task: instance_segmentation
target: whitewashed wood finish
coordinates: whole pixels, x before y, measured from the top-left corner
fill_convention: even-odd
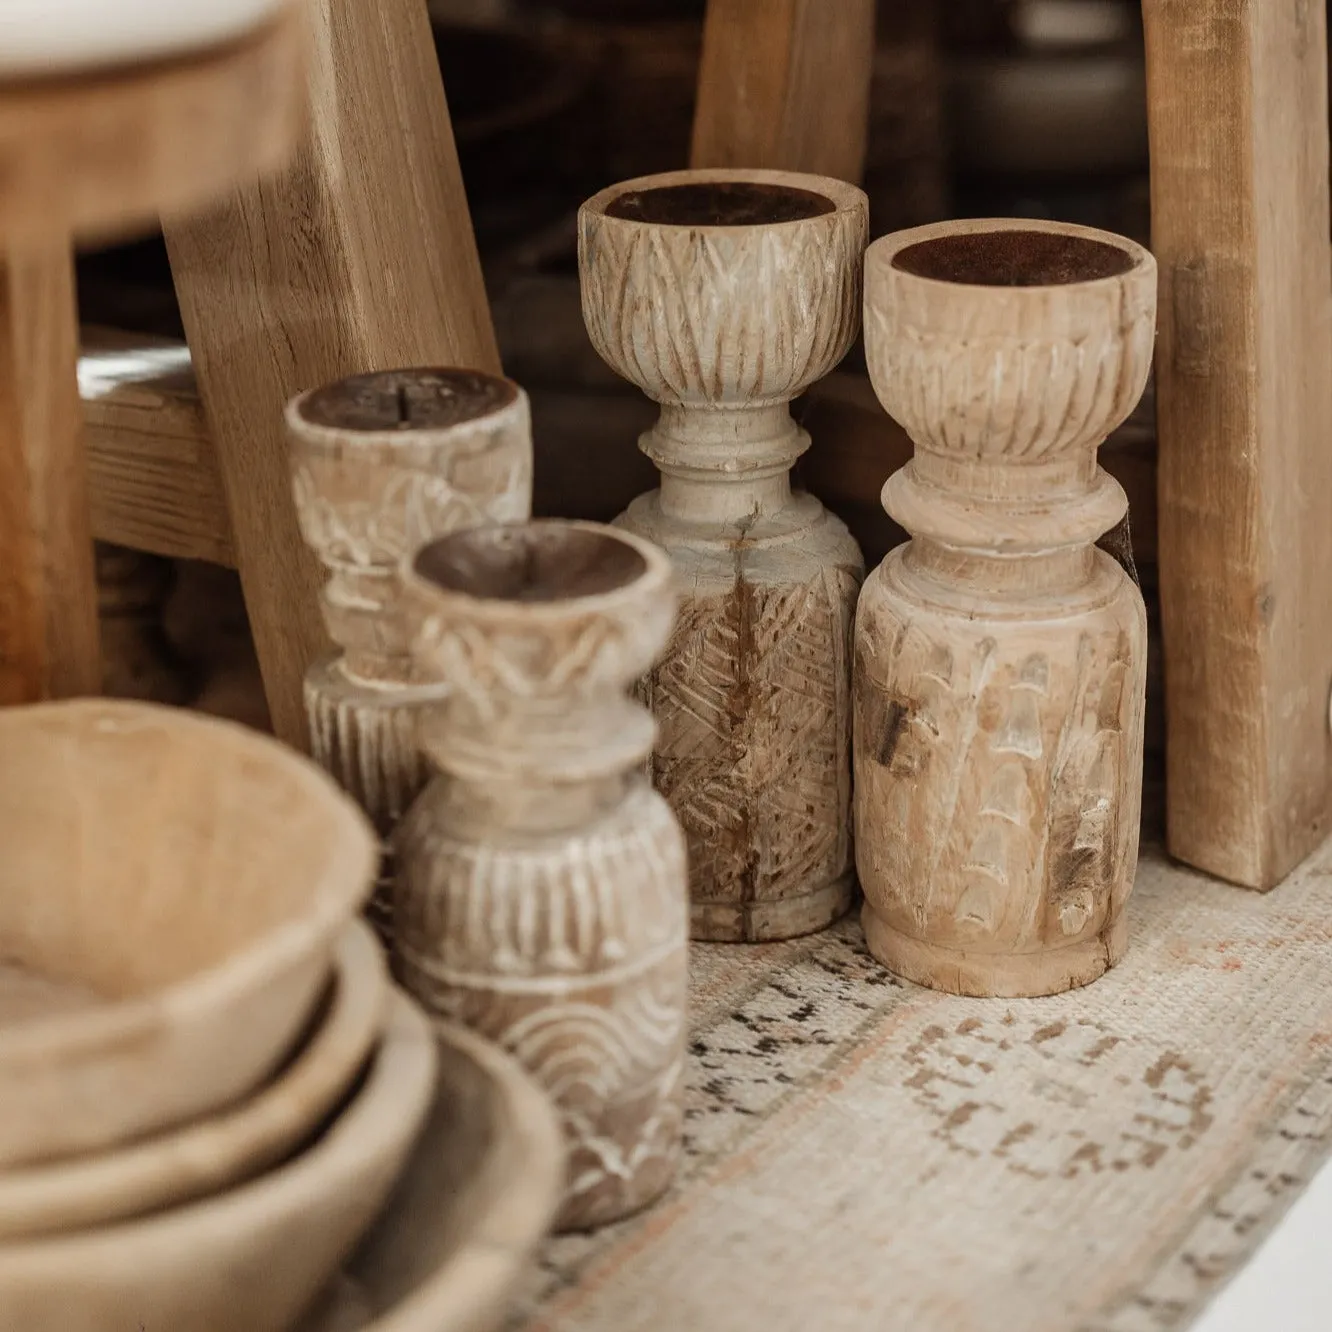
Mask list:
[[[979,995],[1041,995],[1088,983],[1119,960],[1126,939],[1124,908],[1135,873],[1141,791],[1147,629],[1141,595],[1120,567],[1092,545],[1126,510],[1122,488],[1096,466],[1096,448],[1133,408],[1145,387],[1155,338],[1156,266],[1149,253],[1123,238],[1062,224],[984,220],[941,224],[883,238],[866,252],[866,354],[877,396],[914,439],[915,457],[884,486],[884,507],[913,537],[868,577],[858,611],[855,646],[856,849],[868,945],[893,971],[934,988]],[[1060,277],[1051,285],[978,285],[976,263],[1048,282],[1013,234],[1070,238]],[[903,251],[971,236],[976,258],[966,281],[903,271]],[[1079,248],[1098,243],[1123,255],[1122,272],[1081,281],[1106,254]]]
[[[398,568],[404,557],[433,538],[469,525],[522,521],[530,513],[532,478],[530,415],[526,393],[512,382],[472,370],[400,370],[353,377],[293,399],[287,411],[294,495],[302,534],[331,574],[322,594],[325,622],[338,650],[309,667],[304,686],[313,755],[365,809],[385,839],[426,782],[428,770],[416,738],[416,716],[423,703],[438,694],[438,682],[420,679],[412,665],[409,628],[399,604]],[[391,941],[391,853],[387,854],[369,912],[382,936]],[[471,391],[480,416],[460,402]]]
[[[867,215],[866,198],[856,187],[824,177],[760,170],[693,170],[625,181],[591,198],[580,210],[579,243],[583,312],[593,344],[606,361],[662,407],[659,421],[638,443],[661,471],[661,487],[635,501],[616,522],[668,550],[686,595],[670,648],[642,686],[660,728],[651,768],[654,782],[671,803],[689,839],[693,937],[726,941],[781,939],[821,928],[845,911],[853,895],[850,804],[850,637],[864,559],[847,529],[812,496],[791,490],[789,469],[811,442],[790,416],[789,401],[843,358],[857,334]],[[648,221],[612,215],[626,195],[680,186],[712,188],[736,183],[812,193],[828,202],[828,212],[794,220],[708,225]]]
[[[666,802],[647,783],[642,767],[655,735],[652,718],[624,692],[666,644],[675,612],[671,565],[665,554],[635,536],[592,524],[549,521],[455,534],[423,550],[404,580],[421,613],[416,652],[422,669],[449,681],[451,691],[422,717],[423,746],[439,770],[396,833],[398,872],[394,910],[399,976],[430,1009],[472,1027],[512,1052],[551,1095],[559,1108],[571,1154],[560,1227],[588,1229],[634,1211],[658,1197],[673,1176],[682,1141],[682,1087],[687,969],[687,886],[684,838]],[[430,573],[431,561],[445,560],[454,571],[487,566],[507,568],[525,593],[533,558],[568,572],[618,559],[620,572],[591,594],[524,600],[448,587]]]

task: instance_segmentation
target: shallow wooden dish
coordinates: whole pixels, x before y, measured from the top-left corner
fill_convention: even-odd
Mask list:
[[[379,852],[369,821],[321,769],[275,741],[230,723],[148,704],[87,700],[0,710],[0,1145],[0,1167],[94,1150],[160,1130],[237,1102],[269,1076],[292,1048],[325,986],[338,940],[367,895]]]
[[[121,1149],[38,1167],[0,1172],[0,1240],[28,1238],[108,1224],[198,1199],[259,1175],[306,1141],[347,1093],[382,1031],[388,992],[386,963],[381,948],[367,925],[357,922],[350,926],[339,948],[331,990],[312,1031],[277,1077],[252,1097],[231,1110]]]
[[[441,1052],[435,1104],[389,1205],[299,1332],[486,1332],[501,1323],[511,1294],[554,1216],[563,1190],[565,1157],[559,1126],[549,1100],[511,1058],[478,1037],[452,1025],[436,1027]]]
[[[287,1332],[380,1210],[420,1129],[434,1089],[437,1049],[427,1018],[406,997],[396,993],[386,1032],[364,1079],[330,1127],[312,1147],[278,1169],[229,1193],[140,1220],[51,1239],[0,1245],[0,1328],[37,1332],[135,1332],[139,1328],[176,1332]]]

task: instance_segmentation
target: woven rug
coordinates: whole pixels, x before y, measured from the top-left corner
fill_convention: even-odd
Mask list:
[[[1332,842],[1267,897],[1228,887],[1144,853],[1131,906],[1131,946],[1124,963],[1092,987],[1049,1000],[981,1001],[942,996],[895,980],[865,953],[854,917],[815,937],[762,947],[695,946],[687,1158],[674,1190],[648,1213],[593,1236],[552,1239],[514,1324],[531,1332],[805,1332],[1165,1332],[1184,1327],[1259,1243],[1327,1154],[1332,1132]]]

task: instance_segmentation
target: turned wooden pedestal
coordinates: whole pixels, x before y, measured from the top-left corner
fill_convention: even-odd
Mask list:
[[[843,913],[851,902],[849,678],[850,629],[864,561],[845,526],[810,495],[791,490],[789,469],[811,442],[790,416],[789,400],[841,360],[854,338],[859,319],[861,258],[867,227],[865,198],[857,188],[827,178],[778,172],[714,170],[672,173],[616,185],[583,204],[579,237],[583,308],[592,342],[604,359],[662,406],[658,422],[639,443],[661,472],[661,487],[635,501],[617,522],[670,552],[684,596],[669,649],[643,685],[660,730],[652,761],[653,782],[670,801],[689,838],[693,937],[726,941],[780,939],[822,928]]]
[[[868,946],[894,971],[922,984],[970,995],[1041,995],[1088,983],[1120,959],[1127,935],[1123,911],[1134,877],[1139,832],[1146,669],[1146,617],[1141,595],[1121,567],[1092,543],[1124,515],[1123,488],[1096,465],[1096,448],[1138,401],[1150,369],[1156,313],[1156,266],[1149,252],[1119,236],[1056,224],[979,220],[920,228],[876,241],[866,258],[866,355],[877,394],[915,442],[915,456],[884,487],[885,508],[913,536],[867,578],[857,614],[855,649],[856,848]]]

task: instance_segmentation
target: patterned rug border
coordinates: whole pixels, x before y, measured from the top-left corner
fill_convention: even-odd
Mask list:
[[[700,953],[691,1032],[690,1088],[690,1147],[675,1189],[658,1207],[595,1235],[562,1237],[548,1245],[524,1307],[509,1326],[535,1332],[568,1325],[584,1302],[687,1213],[694,1191],[712,1188],[804,1099],[837,1082],[866,1041],[868,1031],[889,1021],[892,1014],[934,994],[893,977],[868,954],[855,910],[822,933],[774,945],[714,947]],[[1094,1314],[1069,1323],[1067,1332],[1182,1332],[1259,1248],[1324,1163],[1332,1156],[1332,1048],[1319,1055],[1317,1044],[1306,1048],[1302,1065],[1293,1055],[1289,1078],[1272,1101],[1242,1161],[1197,1199],[1153,1266],[1126,1273],[1123,1286]],[[1216,881],[1169,861],[1157,845],[1142,851],[1173,877],[1217,888]],[[1331,841],[1291,876],[1332,880]],[[814,1011],[818,1020],[791,1045],[790,1022],[799,1015],[778,1000]],[[786,1083],[776,1094],[765,1087],[755,1108],[744,1103],[755,1083]],[[767,1068],[755,1056],[765,1040],[782,1058]],[[831,999],[825,987],[837,992],[835,1001],[814,1009],[809,997]],[[803,989],[783,978],[804,969]],[[770,1022],[777,1035],[761,1031]]]
[[[1266,1131],[1256,1137],[1254,1154],[1220,1182],[1209,1203],[1180,1229],[1179,1238],[1154,1271],[1138,1288],[1079,1326],[1076,1332],[1181,1332],[1189,1327],[1255,1255],[1324,1165],[1332,1158],[1332,1058],[1331,1054],[1310,1078],[1294,1085]]]

